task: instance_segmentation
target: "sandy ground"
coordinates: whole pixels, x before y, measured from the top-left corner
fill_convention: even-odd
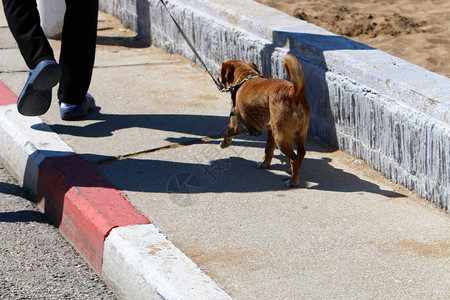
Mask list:
[[[345,36],[375,48],[379,49],[440,74],[450,78],[450,0],[369,0],[365,1],[329,0],[254,0],[283,11],[291,15],[322,27],[334,33]]]

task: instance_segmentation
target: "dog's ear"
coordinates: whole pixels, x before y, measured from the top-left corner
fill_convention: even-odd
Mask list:
[[[222,65],[221,71],[221,75],[222,83],[225,84],[232,84],[234,80],[234,72],[235,68],[233,65],[224,63]]]
[[[253,69],[259,73],[260,73],[260,72],[257,66],[254,62],[248,62],[248,65],[253,68]]]

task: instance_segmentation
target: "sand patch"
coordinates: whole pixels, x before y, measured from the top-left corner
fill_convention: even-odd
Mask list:
[[[317,25],[337,34],[342,35],[386,52],[450,78],[450,0],[394,0],[390,1],[380,0],[375,0],[352,2],[341,0],[330,1],[326,0],[255,0],[261,3],[278,9],[295,17]]]

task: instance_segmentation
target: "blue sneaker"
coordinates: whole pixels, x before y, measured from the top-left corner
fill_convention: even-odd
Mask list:
[[[59,101],[60,113],[61,119],[66,120],[71,120],[81,118],[87,116],[90,111],[94,110],[96,106],[94,98],[88,93],[87,92],[85,101],[81,104],[69,104]]]
[[[61,67],[53,60],[43,60],[32,70],[30,70],[28,78],[23,89],[18,98],[17,107],[20,114],[27,116],[38,116],[47,112],[51,104],[52,92],[52,88],[59,82],[61,75]]]

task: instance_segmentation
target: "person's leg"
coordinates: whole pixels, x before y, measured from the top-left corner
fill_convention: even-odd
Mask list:
[[[30,69],[30,73],[22,91],[18,98],[17,107],[20,114],[28,116],[36,116],[44,114],[50,108],[52,94],[51,89],[58,83],[61,73],[60,66],[55,62],[53,51],[40,25],[40,19],[35,0],[3,0],[3,4],[6,18],[10,29],[19,47],[21,53],[26,63]]]
[[[40,20],[39,13],[37,9],[37,5],[35,0],[3,0],[3,5],[6,18],[10,29],[18,45],[22,55],[27,65],[30,69],[34,69],[42,60],[54,60],[54,56],[53,51],[40,25]]]
[[[62,69],[62,73],[58,93],[58,98],[62,103],[79,105],[86,101],[86,96],[91,80],[95,57],[95,53],[97,32],[98,6],[98,0],[66,0],[66,11],[63,29],[60,59],[60,64]]]

